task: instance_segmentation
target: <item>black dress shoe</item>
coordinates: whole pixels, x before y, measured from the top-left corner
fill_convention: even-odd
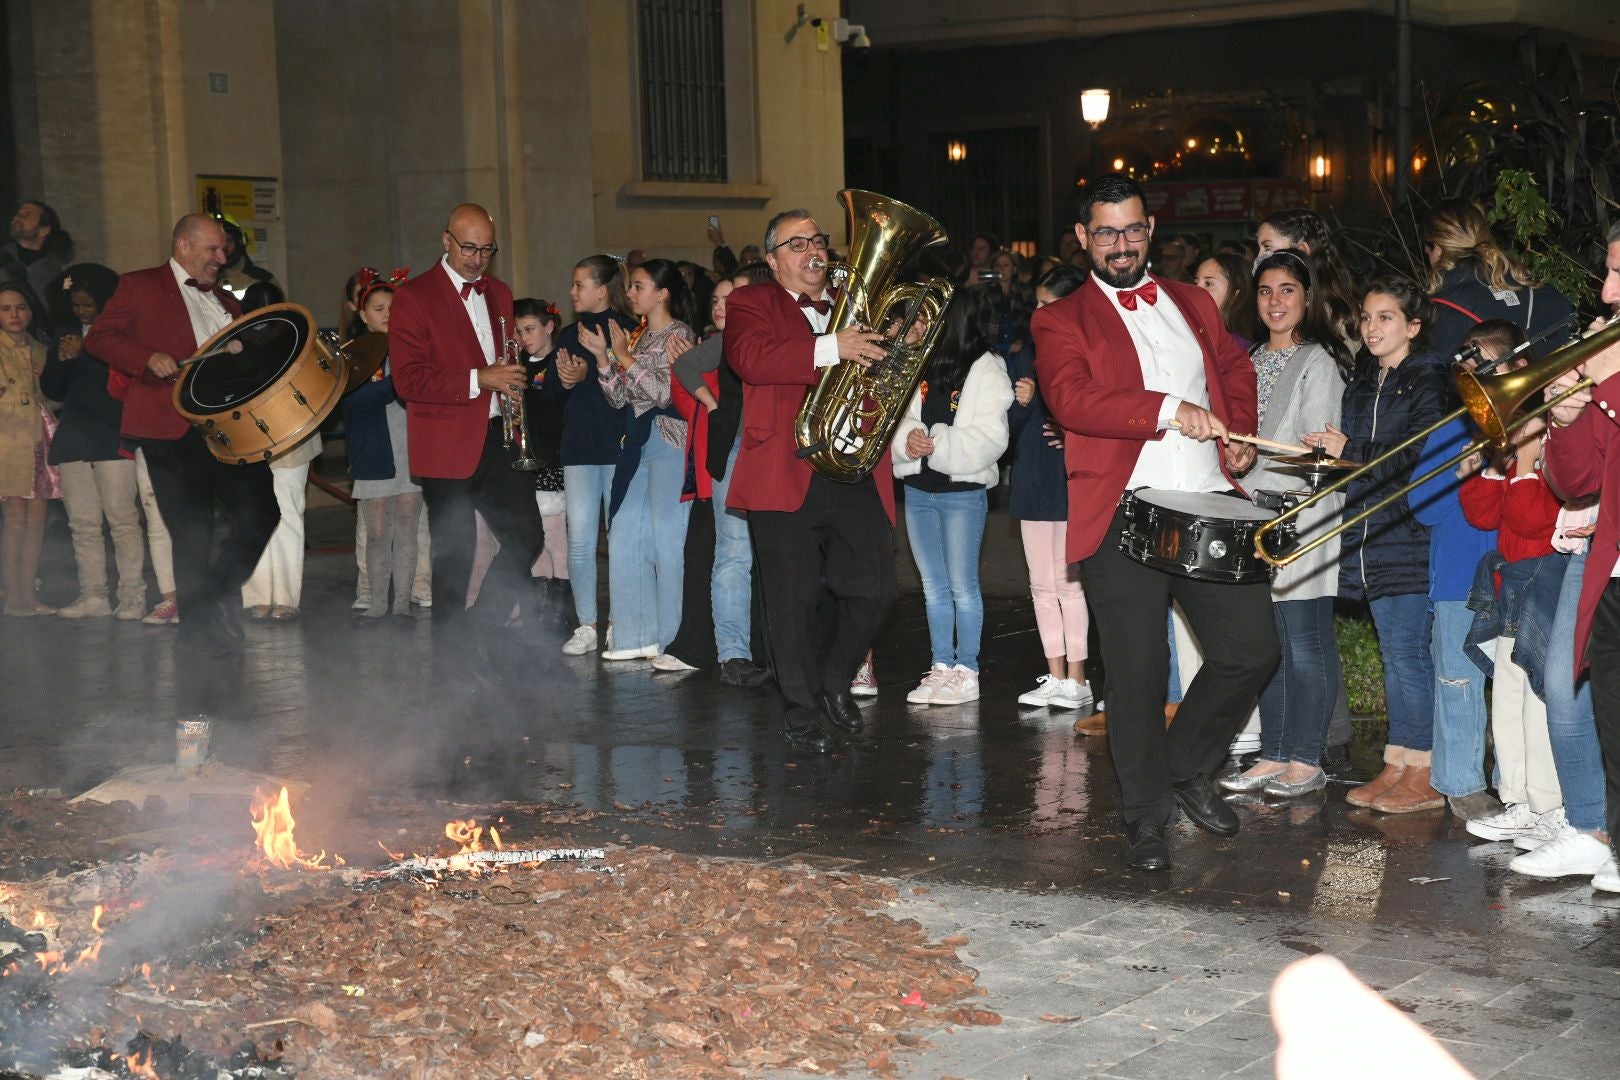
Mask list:
[[[1127,824],[1127,864],[1134,869],[1153,872],[1168,870],[1171,866],[1164,824],[1148,818],[1141,818]]]
[[[835,692],[823,694],[820,699],[823,711],[830,722],[843,731],[851,733],[858,733],[864,729],[864,720],[859,707],[847,689],[841,689]]]
[[[1227,837],[1233,836],[1239,831],[1240,821],[1235,812],[1221,798],[1207,777],[1201,775],[1182,780],[1174,780],[1171,785],[1174,798],[1191,820],[1199,827],[1216,835]]]
[[[784,723],[783,734],[789,745],[796,749],[820,753],[827,753],[833,748],[833,742],[827,733],[814,723],[796,722],[791,718],[785,718]]]
[[[720,680],[723,684],[744,689],[757,689],[769,683],[771,678],[768,670],[757,666],[750,659],[735,657],[723,662],[720,666]]]

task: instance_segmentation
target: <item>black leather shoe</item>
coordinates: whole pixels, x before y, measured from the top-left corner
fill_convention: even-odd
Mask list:
[[[864,728],[864,721],[859,707],[846,688],[832,693],[824,693],[821,697],[822,709],[829,721],[841,730],[851,733],[861,732]]]
[[[1168,870],[1171,865],[1164,824],[1151,819],[1141,818],[1127,824],[1127,847],[1126,861],[1132,869],[1153,872]]]
[[[757,666],[749,659],[734,657],[723,662],[720,666],[720,680],[723,684],[744,689],[758,689],[769,683],[771,679],[770,673],[765,669]]]
[[[792,719],[785,719],[783,733],[789,745],[796,749],[819,753],[828,753],[833,746],[831,738],[818,725],[811,723],[796,724]]]
[[[1191,820],[1199,827],[1213,834],[1225,837],[1233,836],[1239,831],[1240,821],[1235,812],[1222,800],[1206,776],[1197,776],[1183,780],[1174,780],[1171,785],[1174,798]]]

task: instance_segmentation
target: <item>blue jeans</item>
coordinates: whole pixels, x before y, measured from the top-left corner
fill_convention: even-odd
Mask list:
[[[725,500],[741,444],[740,437],[730,451],[725,477],[712,483],[712,495],[715,524],[715,548],[711,584],[711,600],[717,656],[720,663],[732,658],[751,659],[751,590],[752,546],[745,512],[725,509]]]
[[[980,590],[979,565],[988,504],[986,489],[937,493],[908,486],[905,495],[905,514],[908,537],[923,585],[933,664],[960,665],[977,673],[983,622],[983,603]]]
[[[564,471],[569,573],[577,620],[582,625],[596,624],[597,620],[597,551],[601,524],[606,516],[614,465],[565,465]]]
[[[1382,656],[1389,721],[1388,744],[1420,752],[1430,751],[1433,744],[1434,722],[1434,666],[1431,654],[1431,610],[1427,594],[1411,593],[1370,600],[1370,604]]]
[[[1339,657],[1334,633],[1332,596],[1314,599],[1274,601],[1273,613],[1282,655],[1277,669],[1259,695],[1262,758],[1319,766],[1340,680]]]
[[[1486,678],[1481,670],[1463,651],[1466,636],[1475,616],[1464,600],[1434,601],[1431,654],[1435,675],[1434,729],[1431,786],[1444,795],[1460,798],[1486,790],[1486,780],[1483,768],[1487,727],[1485,691]]]
[[[1584,675],[1577,686],[1572,680],[1576,617],[1586,557],[1584,553],[1572,556],[1565,573],[1549,641],[1545,682],[1547,718],[1554,762],[1563,796],[1565,813],[1572,828],[1585,831],[1604,830],[1606,805],[1604,768],[1596,731],[1589,680]]]
[[[673,642],[679,628],[682,596],[685,534],[691,504],[680,500],[685,468],[684,452],[670,445],[655,429],[649,436],[637,469],[609,529],[610,598],[615,649],[633,649]]]

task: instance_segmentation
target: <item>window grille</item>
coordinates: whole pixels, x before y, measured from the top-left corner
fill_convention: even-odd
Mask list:
[[[1041,189],[1046,181],[1042,161],[1042,135],[1034,126],[1002,129],[930,134],[928,148],[931,185],[926,209],[947,228],[955,245],[966,251],[975,232],[990,232],[1015,250],[1035,250],[1040,244]],[[966,152],[953,161],[948,152],[952,141],[964,144]]]
[[[726,124],[723,14],[723,0],[637,0],[641,119],[642,179],[651,181],[724,182],[728,179]]]

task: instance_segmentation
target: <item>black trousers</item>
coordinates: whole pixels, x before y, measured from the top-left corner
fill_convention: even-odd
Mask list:
[[[1611,579],[1605,588],[1595,612],[1586,655],[1588,663],[1596,728],[1605,767],[1608,833],[1614,850],[1620,853],[1620,579]]]
[[[1085,593],[1097,623],[1107,677],[1106,716],[1110,747],[1121,791],[1120,812],[1126,823],[1145,817],[1167,822],[1171,808],[1170,781],[1214,773],[1280,658],[1268,583],[1234,584],[1197,581],[1144,566],[1118,551],[1123,512],[1117,509],[1099,550],[1081,563]],[[1181,605],[1204,653],[1204,663],[1184,695],[1173,724],[1166,731],[1164,713],[1168,672],[1167,610],[1172,599]]]
[[[822,693],[846,689],[894,604],[897,595],[893,530],[870,475],[855,484],[843,484],[815,474],[803,505],[796,511],[749,511],[750,528],[760,575],[771,655],[790,724],[798,726],[817,722],[821,714],[818,699]],[[824,592],[832,594],[838,614],[828,634],[817,632],[817,609]]]
[[[516,603],[528,633],[539,629],[539,594],[530,570],[544,543],[543,526],[535,498],[534,473],[511,470],[517,450],[503,447],[501,423],[498,417],[489,422],[479,463],[470,477],[464,479],[416,478],[422,488],[429,517],[432,586],[434,601],[432,624],[436,651],[455,645],[469,629],[484,630],[504,627]],[[475,512],[483,516],[500,547],[485,576],[476,605],[469,612],[467,602],[476,544]]]
[[[177,598],[181,613],[182,637],[212,634],[214,619],[232,617],[241,607],[238,591],[253,571],[280,519],[270,465],[264,461],[240,465],[222,463],[209,452],[202,436],[194,430],[176,440],[141,440],[142,447],[160,513],[171,538]],[[224,511],[228,528],[214,550],[216,509]]]

